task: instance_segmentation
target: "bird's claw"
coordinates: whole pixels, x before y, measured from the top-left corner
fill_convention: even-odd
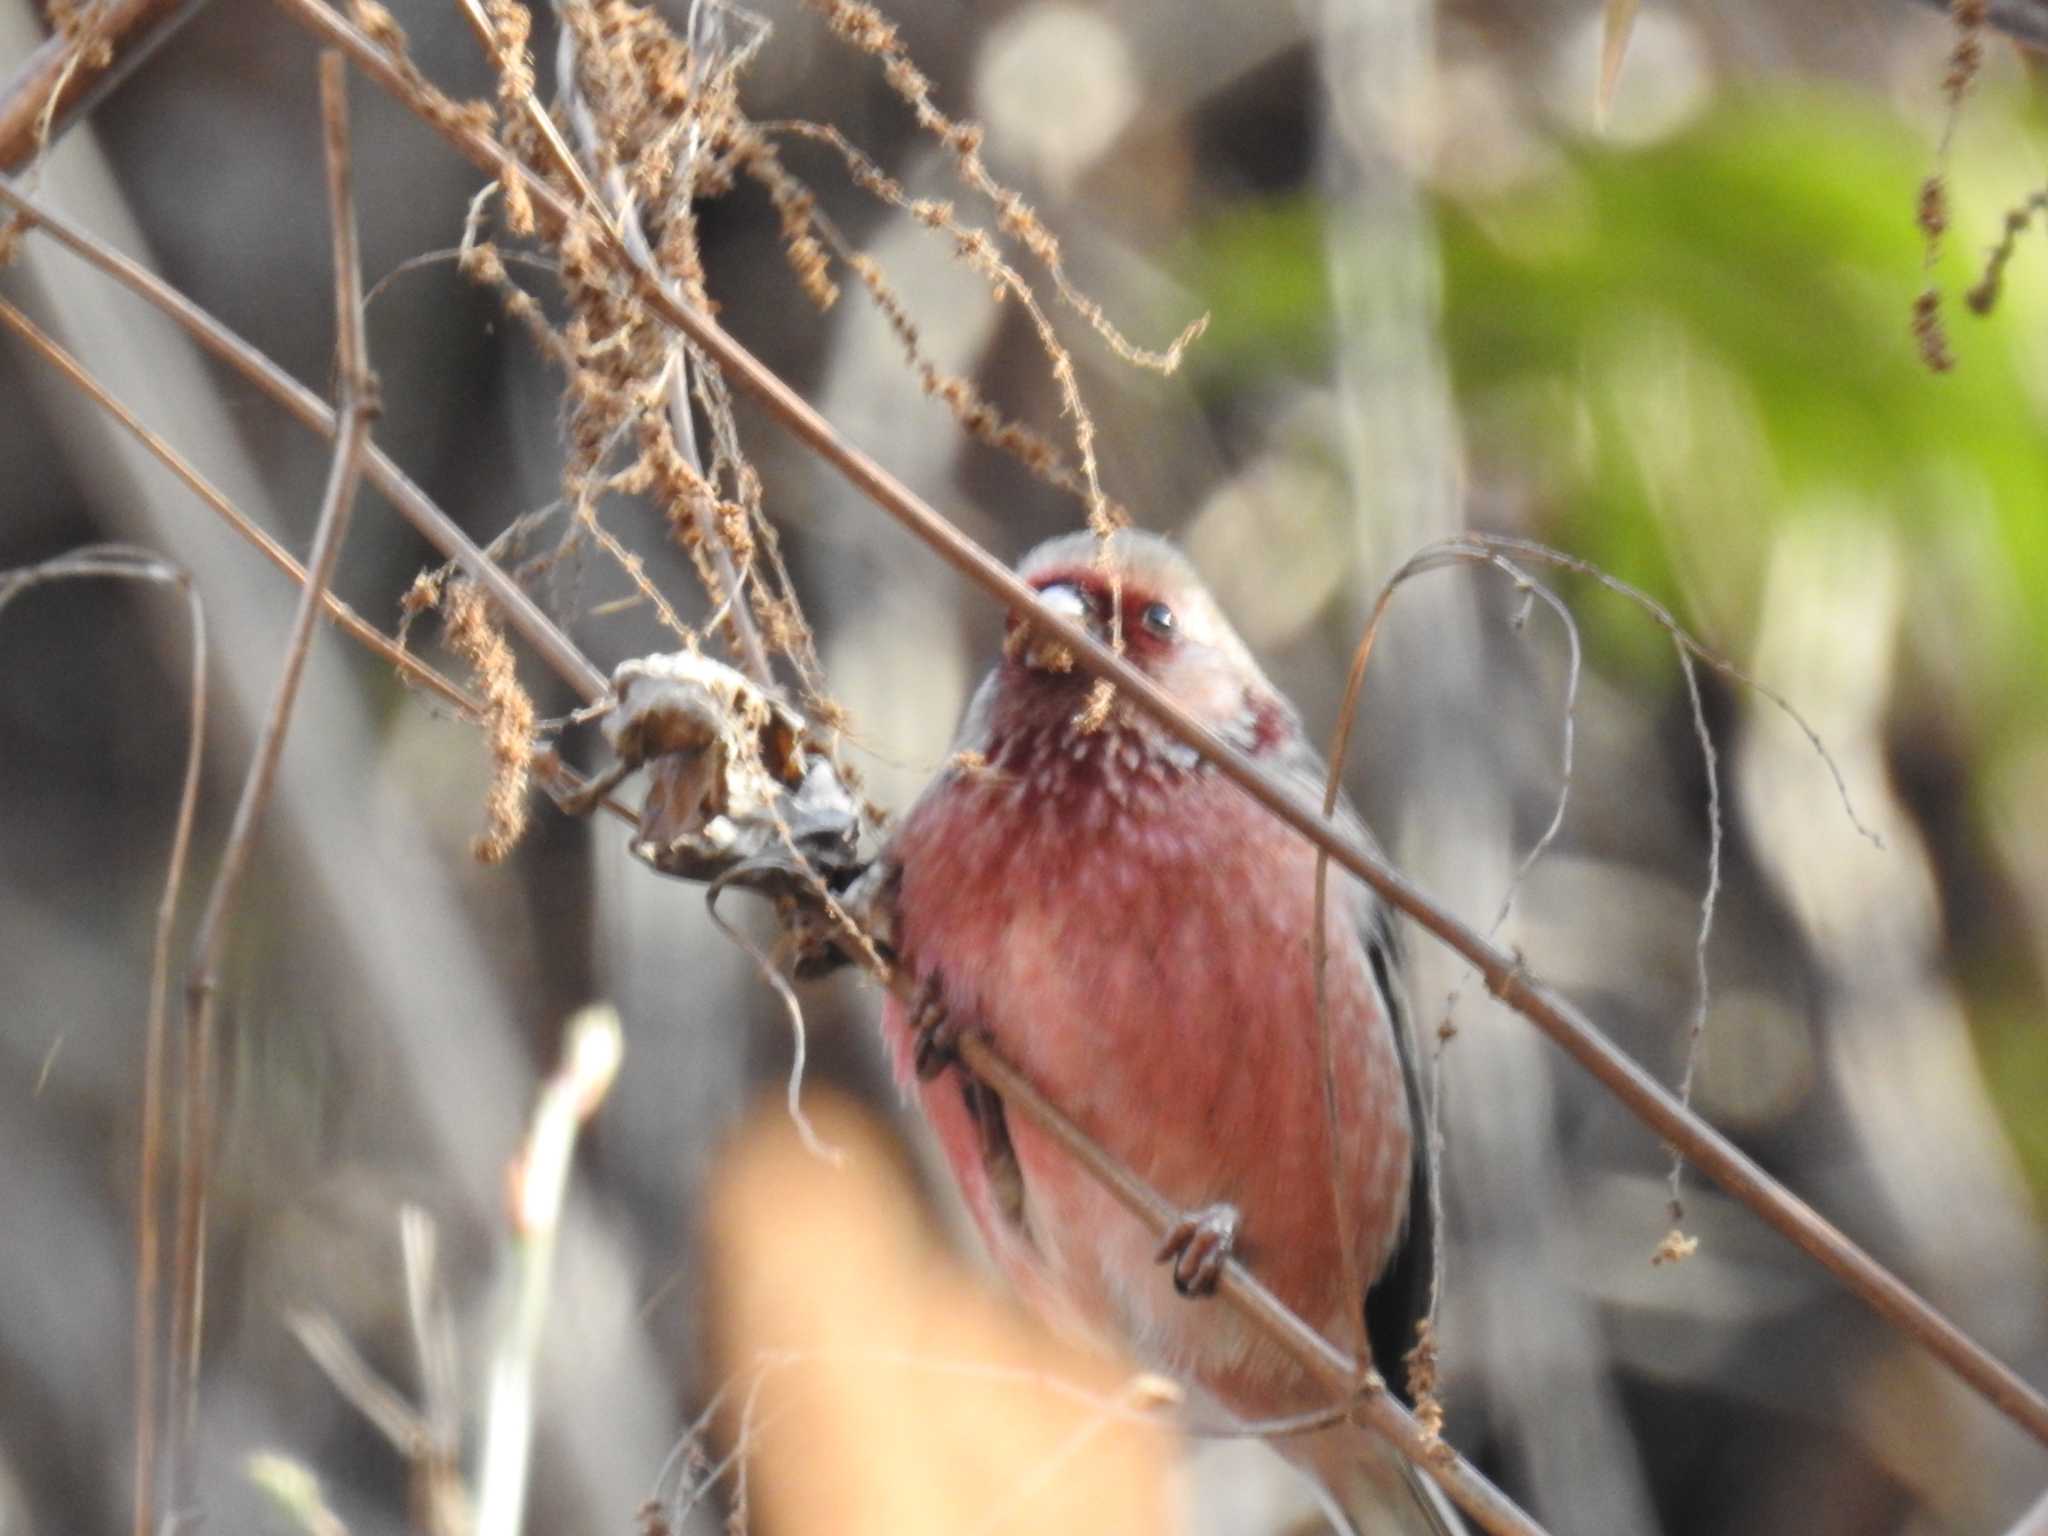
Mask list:
[[[910,1004],[909,1021],[912,1038],[912,1062],[919,1081],[929,1081],[937,1077],[955,1060],[961,1027],[945,1005],[940,977],[932,971],[918,983]]]
[[[1154,1258],[1161,1263],[1170,1263],[1174,1287],[1185,1298],[1205,1297],[1214,1293],[1236,1244],[1241,1218],[1235,1206],[1219,1202],[1183,1215],[1166,1234]]]

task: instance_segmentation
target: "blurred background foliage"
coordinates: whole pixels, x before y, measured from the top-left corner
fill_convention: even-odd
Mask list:
[[[2048,1378],[2048,1023],[2048,494],[2048,261],[2030,230],[1986,319],[1960,303],[2008,212],[2048,179],[2048,109],[2025,56],[1995,41],[1942,163],[1947,19],[1907,0],[1644,6],[1604,125],[1594,125],[1600,13],[1593,4],[905,2],[890,8],[944,105],[989,125],[988,156],[1060,233],[1074,275],[1142,342],[1213,317],[1180,378],[1132,374],[1069,326],[1112,494],[1185,543],[1276,678],[1326,730],[1372,592],[1417,545],[1468,526],[1541,539],[1639,586],[1812,719],[1884,853],[1861,841],[1809,745],[1745,688],[1705,676],[1726,832],[1699,1107],[2037,1383]],[[205,1470],[221,1528],[279,1529],[240,1472],[251,1448],[287,1449],[359,1533],[409,1530],[405,1466],[303,1357],[286,1319],[320,1310],[397,1382],[410,1384],[394,1214],[409,1202],[434,1214],[464,1359],[466,1433],[504,1311],[503,1171],[566,1014],[591,995],[619,1003],[628,1065],[579,1154],[541,1370],[531,1529],[621,1529],[649,1489],[693,1532],[742,1510],[759,1530],[1313,1529],[1303,1491],[1257,1446],[1205,1442],[1178,1466],[1130,1408],[1157,1395],[996,1305],[877,1049],[872,992],[844,981],[806,988],[814,1104],[850,1167],[837,1173],[796,1150],[780,1102],[790,1046],[781,1007],[687,891],[630,863],[617,832],[540,812],[513,862],[485,872],[467,858],[486,772],[482,744],[325,637],[231,965]],[[1695,1260],[1651,1271],[1668,1193],[1653,1140],[1421,945],[1418,1009],[1450,1020],[1449,1433],[1555,1530],[1764,1536],[2005,1531],[2048,1480],[2045,1459],[1736,1208],[1687,1182]],[[0,617],[0,1213],[0,1535],[120,1524],[129,1418],[125,1351],[141,975],[182,727],[183,636],[145,597],[84,590],[24,598]],[[308,41],[269,6],[212,0],[49,157],[42,191],[324,389],[332,341]],[[1707,774],[1670,644],[1624,602],[1560,576],[1587,642],[1569,817],[1501,931],[1657,1072],[1677,1073],[1711,837]],[[1482,577],[1434,576],[1402,595],[1376,661],[1348,784],[1402,863],[1482,927],[1556,802],[1563,642]],[[940,762],[1000,619],[742,405],[748,446],[876,799],[901,807]],[[0,346],[0,569],[107,536],[149,541],[193,565],[216,624],[220,683],[200,868],[211,862],[290,595],[19,347]],[[1077,502],[959,436],[855,292],[821,316],[797,296],[765,198],[747,190],[698,210],[720,318],[862,446],[1008,558],[1079,520]],[[440,262],[398,276],[369,310],[387,450],[480,540],[560,496],[559,380],[490,297]],[[0,281],[281,537],[303,543],[326,457],[135,307],[32,236]],[[829,155],[789,144],[828,213],[891,274],[937,360],[1051,433],[1060,407],[1030,327],[916,221],[848,186]],[[794,4],[774,4],[747,109],[840,124],[918,195],[960,194],[881,79]],[[380,96],[356,90],[364,258],[372,279],[454,241],[477,178]],[[601,666],[670,642],[612,568],[579,551],[535,586]],[[426,546],[366,504],[338,588],[387,626]],[[394,5],[425,71],[459,96],[488,95],[489,73],[452,7]],[[654,510],[622,499],[605,512],[688,619],[706,606]],[[1930,274],[1913,220],[1918,186],[1941,163],[1954,221]],[[1909,315],[1930,280],[1943,290],[1952,372],[1920,362]],[[0,0],[0,83],[45,35],[40,10]],[[730,1477],[737,1442],[759,1472],[751,1505]],[[548,89],[554,23],[543,11],[534,48]],[[529,666],[544,713],[573,701]]]

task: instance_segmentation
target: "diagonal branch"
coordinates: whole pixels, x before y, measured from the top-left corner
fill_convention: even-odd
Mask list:
[[[0,172],[18,170],[60,135],[68,119],[90,109],[101,94],[112,88],[204,4],[206,0],[106,0],[80,14],[77,32],[60,31],[35,49],[0,89]]]
[[[304,566],[208,480],[166,440],[147,426],[74,356],[13,305],[0,298],[0,324],[12,329],[31,349],[128,431],[191,491],[270,562],[303,588],[308,577]],[[329,593],[322,594],[322,608],[328,619],[411,681],[427,688],[468,718],[481,718],[482,706],[476,699],[363,619],[352,607]]]
[[[40,229],[162,311],[207,350],[255,384],[311,430],[333,439],[337,426],[335,414],[321,399],[260,351],[177,290],[0,176],[0,201],[24,215],[30,229]],[[362,456],[364,474],[416,531],[487,591],[513,627],[537,654],[587,702],[606,696],[608,680],[502,567],[489,557],[382,451],[368,444]]]

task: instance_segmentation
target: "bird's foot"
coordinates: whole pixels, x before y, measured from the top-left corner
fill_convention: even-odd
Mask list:
[[[1236,1207],[1225,1203],[1217,1203],[1184,1214],[1166,1234],[1155,1256],[1158,1262],[1170,1263],[1175,1288],[1183,1297],[1204,1297],[1214,1293],[1234,1249],[1242,1219]]]
[[[917,985],[909,1006],[909,1025],[912,1036],[912,1061],[918,1080],[929,1081],[939,1076],[956,1058],[961,1026],[953,1017],[944,1002],[942,981],[937,971],[927,973]]]

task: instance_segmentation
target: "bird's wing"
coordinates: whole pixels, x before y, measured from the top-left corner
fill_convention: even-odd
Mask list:
[[[1429,1310],[1438,1243],[1430,1152],[1430,1106],[1421,1075],[1421,1049],[1406,995],[1406,954],[1397,915],[1379,897],[1368,894],[1362,937],[1399,1054],[1410,1119],[1412,1143],[1409,1198],[1405,1230],[1384,1270],[1369,1286],[1364,1302],[1367,1336],[1375,1367],[1404,1402],[1409,1402],[1405,1357],[1417,1340],[1417,1327]]]

